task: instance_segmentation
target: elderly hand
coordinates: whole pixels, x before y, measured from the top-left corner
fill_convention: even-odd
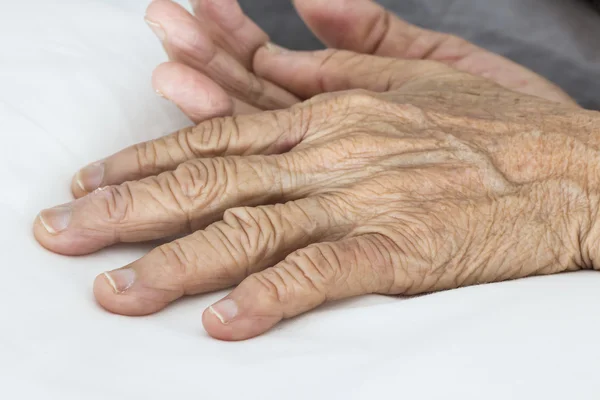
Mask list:
[[[153,84],[156,90],[179,106],[193,121],[198,122],[210,117],[286,108],[301,100],[298,95],[269,80],[270,71],[258,71],[254,65],[264,64],[256,50],[268,42],[269,37],[244,14],[235,0],[193,0],[196,18],[171,0],[154,0],[148,8],[146,20],[159,37],[172,61],[159,66],[154,73]],[[560,89],[537,74],[511,61],[452,35],[426,30],[406,23],[371,0],[295,0],[295,4],[299,13],[316,35],[329,46],[358,52],[405,59],[424,59],[442,62],[459,70],[490,79],[508,88],[563,103],[574,104],[573,100]]]
[[[35,222],[35,235],[42,245],[55,252],[70,255],[87,254],[119,242],[133,242],[188,235],[163,245],[128,266],[100,275],[93,284],[96,298],[107,310],[128,316],[155,313],[181,297],[237,286],[228,296],[205,311],[202,321],[209,334],[219,339],[242,340],[265,332],[283,319],[296,316],[329,301],[370,293],[410,295],[529,276],[597,267],[599,168],[600,114],[512,92],[486,80],[429,61],[404,61],[339,51],[309,53],[275,52],[262,48],[257,52],[257,71],[288,90],[310,100],[284,110],[210,120],[158,140],[128,148],[96,164],[104,172],[102,183],[112,184],[74,202],[43,211]]]

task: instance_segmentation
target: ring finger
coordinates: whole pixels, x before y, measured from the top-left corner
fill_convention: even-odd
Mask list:
[[[94,292],[100,304],[110,311],[126,315],[144,315],[157,312],[182,296],[202,293],[230,287],[240,282],[249,275],[275,264],[292,252],[313,243],[324,240],[333,240],[345,235],[352,228],[339,222],[324,198],[312,197],[283,204],[253,208],[239,208],[228,210],[222,220],[201,231],[157,248],[141,259],[123,268],[100,275],[95,281]]]

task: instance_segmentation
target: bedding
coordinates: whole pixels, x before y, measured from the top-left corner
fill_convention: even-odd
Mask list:
[[[3,257],[2,270],[0,350],[0,398],[5,399],[309,399],[375,399],[379,398],[452,399],[597,399],[600,393],[596,370],[600,349],[596,336],[600,329],[600,273],[584,272],[467,288],[408,299],[372,296],[333,304],[286,323],[259,338],[240,343],[225,343],[209,338],[202,329],[201,312],[224,293],[187,298],[157,315],[140,318],[120,317],[104,311],[94,301],[91,290],[94,277],[105,270],[124,265],[143,255],[152,245],[117,246],[91,256],[71,258],[50,253],[35,243],[30,226],[39,209],[70,200],[70,177],[79,167],[130,144],[160,136],[191,123],[171,103],[155,95],[149,83],[153,67],[166,58],[143,20],[147,0],[68,0],[19,2],[4,0],[0,2],[0,179],[2,183],[0,240]],[[588,66],[581,66],[578,78],[592,86],[598,83]]]

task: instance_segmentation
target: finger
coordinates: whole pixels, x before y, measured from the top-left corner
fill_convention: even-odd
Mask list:
[[[153,73],[153,86],[157,92],[177,105],[193,122],[198,123],[211,118],[236,114],[254,113],[260,110],[245,103],[231,97],[217,84],[200,72],[183,64],[174,62],[168,62],[158,66]]]
[[[310,52],[300,52],[287,50],[270,46],[258,49],[255,65],[255,70],[257,74],[293,92],[301,98],[309,98],[318,94],[353,89],[365,89],[377,92],[385,92],[393,89],[397,89],[409,83],[417,84],[430,80],[435,76],[442,74],[450,76],[458,74],[464,80],[473,79],[465,74],[456,73],[451,69],[439,63],[432,62],[394,59],[360,54],[347,51],[329,50]]]
[[[159,247],[144,257],[122,269],[100,275],[95,281],[94,292],[97,299],[102,306],[113,312],[126,315],[144,315],[154,313],[184,295],[192,295],[227,288],[240,282],[249,274],[259,271],[278,262],[291,252],[319,240],[339,237],[344,232],[333,219],[331,211],[326,208],[325,203],[316,198],[307,198],[290,203],[254,208],[240,208],[229,210],[225,214],[223,220],[189,236]]]
[[[129,147],[103,160],[91,164],[79,171],[73,179],[72,189],[75,196],[80,197],[102,187],[140,179],[176,169],[178,165],[186,161],[200,158],[222,156],[264,154],[277,154],[285,152],[294,147],[303,137],[302,127],[296,124],[296,113],[285,110],[246,116],[211,119],[201,123],[195,127],[187,128],[161,138]]]
[[[153,86],[157,92],[164,97],[174,102],[193,121],[198,123],[206,119],[222,116],[230,115],[234,107],[232,100],[226,92],[218,85],[204,75],[193,69],[185,65],[178,63],[170,62],[159,65],[155,70],[153,74]]]
[[[505,87],[525,93],[568,104],[576,103],[558,87],[532,71],[510,60],[481,48],[459,37],[450,34],[424,29],[404,21],[372,0],[296,0],[295,5],[299,13],[314,33],[330,47],[349,50],[360,53],[408,59],[423,59],[442,62],[462,71],[489,79]]]
[[[199,21],[179,5],[169,0],[155,0],[148,8],[146,18],[150,26],[160,38],[171,60],[182,63],[205,74],[232,96],[256,107],[265,110],[286,108],[298,102],[297,98],[290,93],[263,79],[255,76],[226,51],[215,45],[208,33],[204,31]]]
[[[314,244],[291,254],[283,261],[273,267],[250,276],[246,279],[224,299],[204,311],[203,318],[204,327],[211,336],[224,340],[244,340],[266,332],[282,320],[293,317],[313,309],[326,302],[371,293],[387,293],[394,282],[394,269],[389,250],[381,239],[373,235],[368,235],[335,242]]]
[[[210,36],[218,46],[225,50],[240,62],[246,69],[251,70],[253,57],[257,49],[269,41],[268,35],[260,28],[247,16],[243,12],[237,0],[191,0],[192,5],[196,16],[203,26],[207,28]]]
[[[444,41],[448,35],[423,29],[402,20],[372,0],[295,0],[294,4],[300,15],[316,36],[330,47],[354,51],[359,53],[406,58],[421,59],[430,54]],[[466,52],[470,49],[464,48],[461,52]]]
[[[138,242],[158,239],[196,231],[221,218],[225,210],[234,207],[276,203],[301,197],[318,188],[323,176],[303,167],[302,163],[311,158],[306,152],[277,155],[199,159],[182,164],[175,170],[141,180],[108,187],[66,205],[43,211],[36,223],[35,235],[42,245],[54,252],[70,255],[87,254],[120,242]]]

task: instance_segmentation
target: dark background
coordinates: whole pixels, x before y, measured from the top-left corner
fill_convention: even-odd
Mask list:
[[[545,76],[562,87],[587,108],[600,109],[600,13],[591,4],[600,0],[380,0],[379,2],[405,19],[420,26],[459,35],[481,46],[510,58]],[[242,8],[270,34],[273,41],[287,47],[297,49],[313,49],[322,47],[317,39],[313,37],[296,14],[290,0],[240,0]]]

